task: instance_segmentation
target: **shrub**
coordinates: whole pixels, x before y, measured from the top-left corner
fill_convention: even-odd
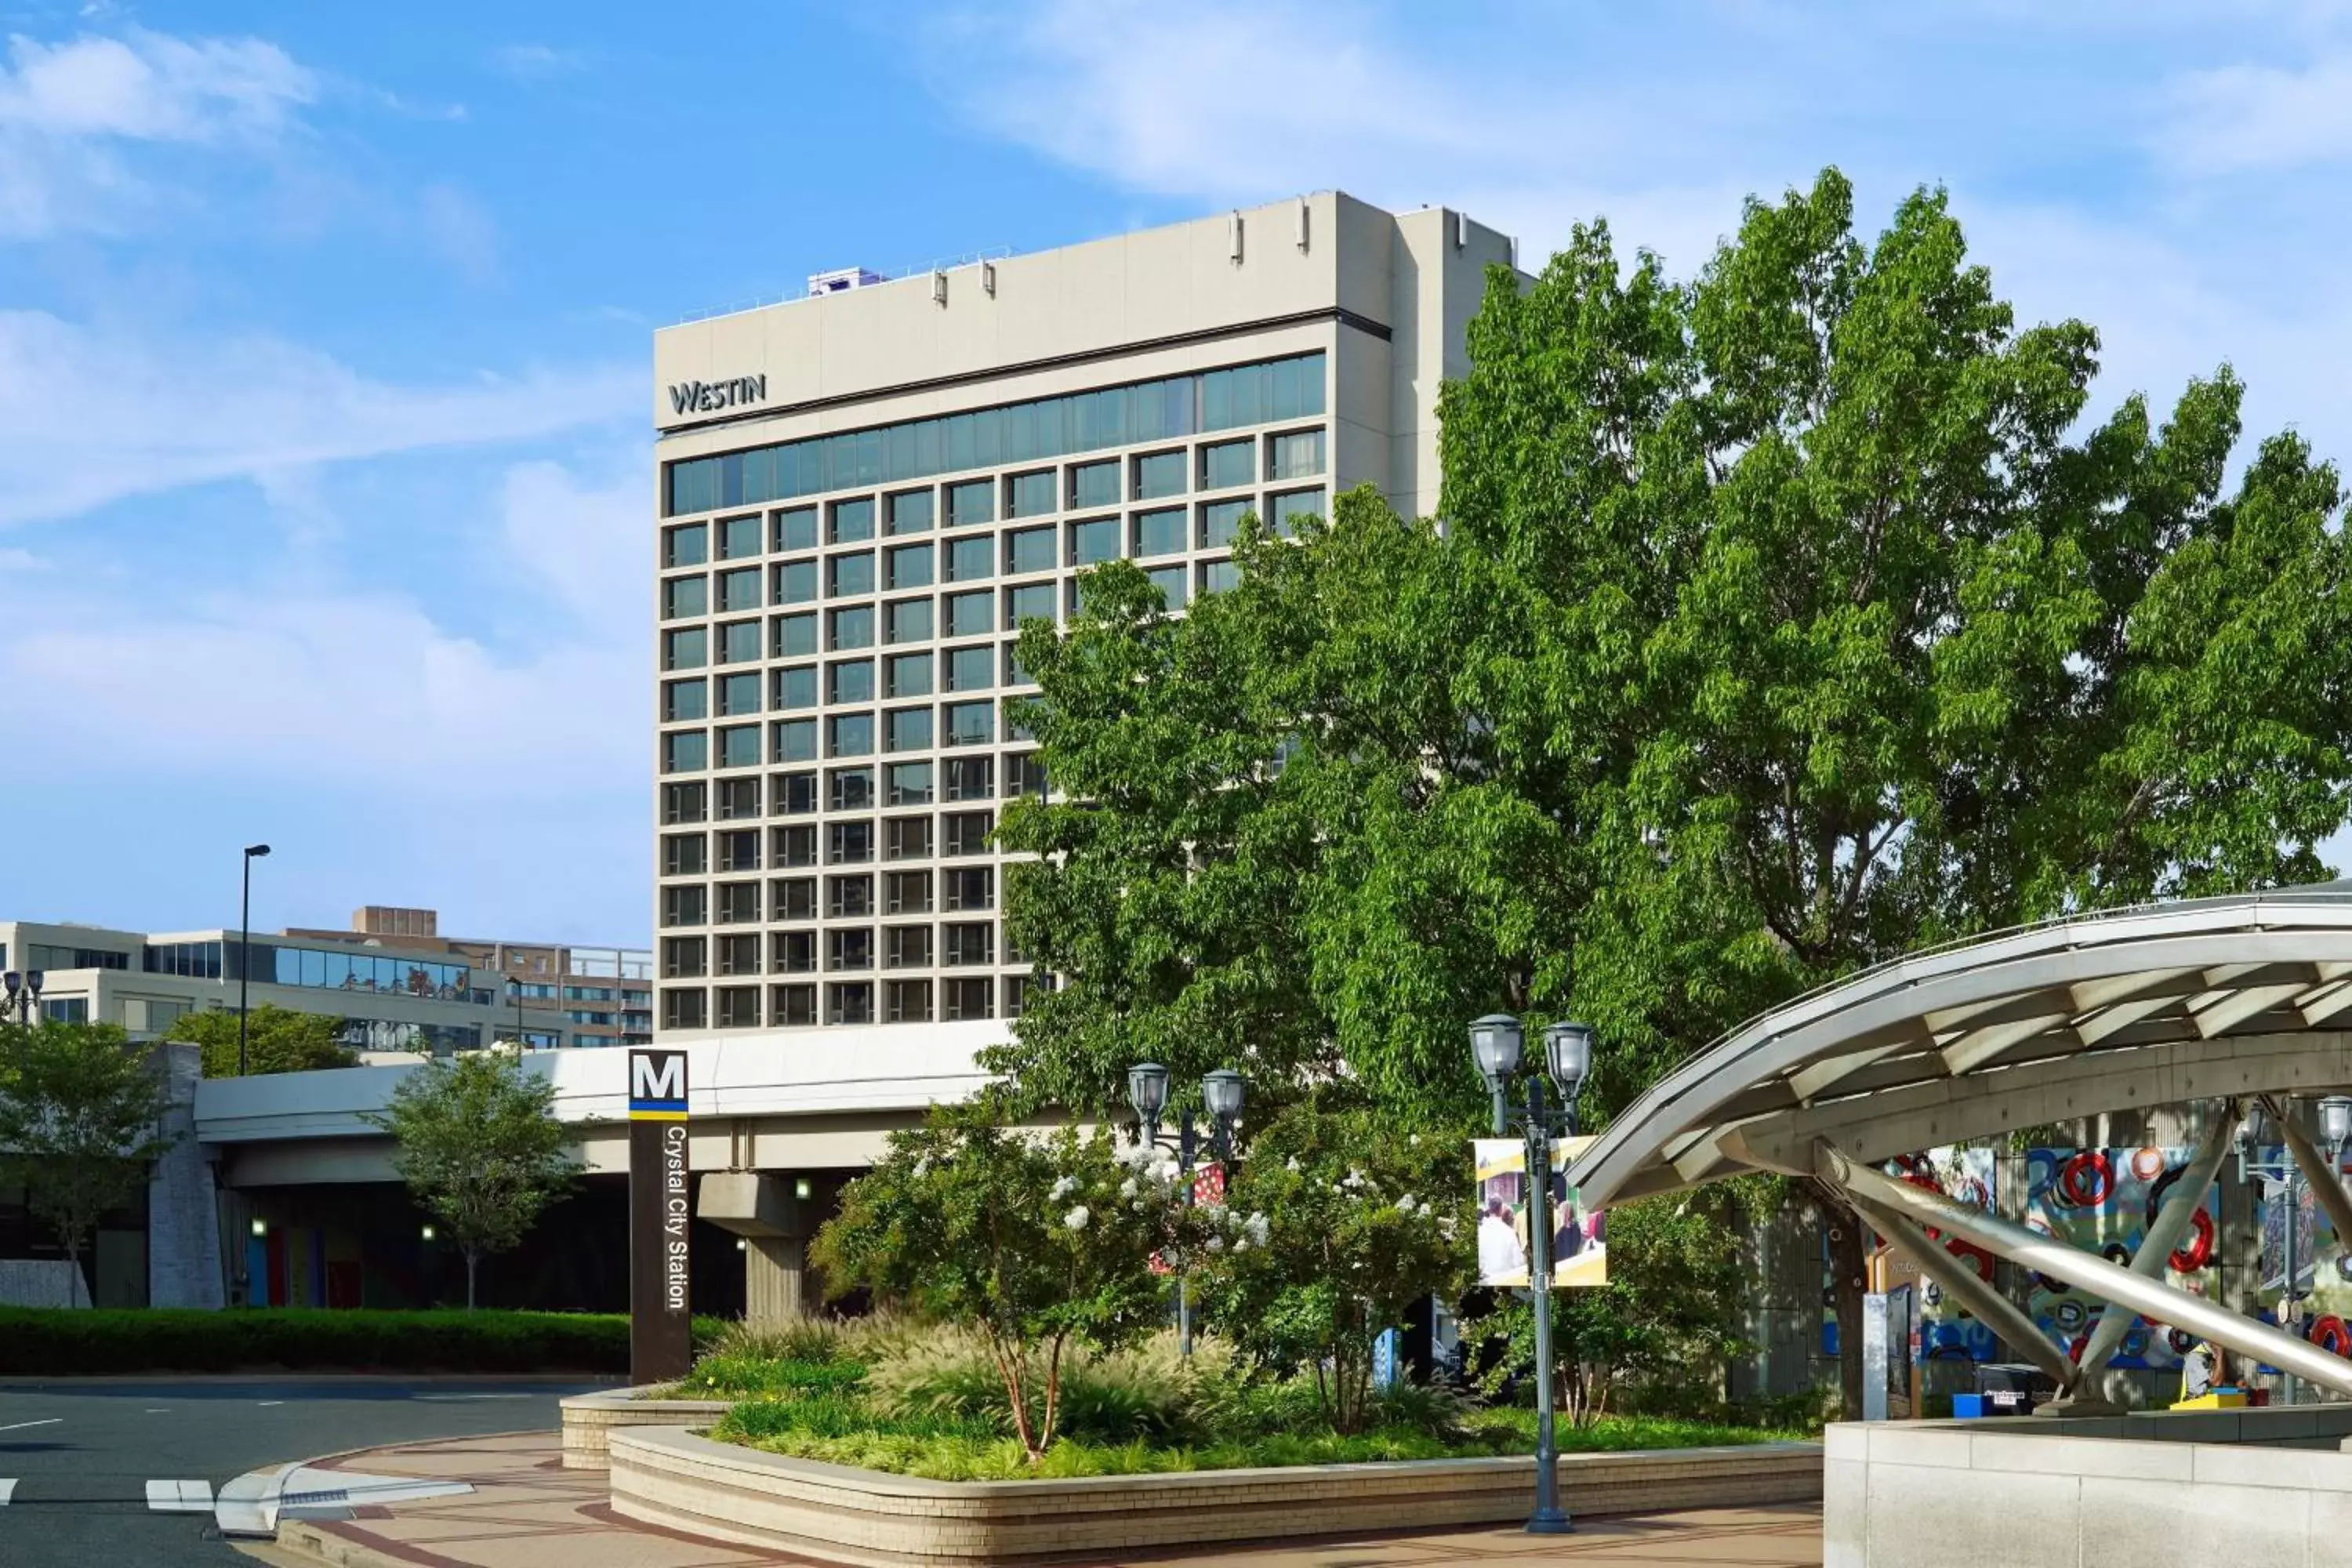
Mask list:
[[[628,1321],[623,1315],[550,1312],[286,1309],[235,1309],[226,1310],[0,1309],[0,1375],[78,1375],[270,1369],[400,1372],[625,1373],[628,1364]],[[716,1337],[720,1324],[706,1318],[696,1322],[698,1337]]]
[[[1162,1446],[1201,1441],[1223,1428],[1226,1414],[1239,1403],[1239,1369],[1231,1347],[1214,1339],[1200,1339],[1189,1362],[1180,1354],[1174,1333],[1163,1331],[1140,1343],[1107,1355],[1080,1350],[1068,1355],[1062,1369],[1059,1429],[1069,1437],[1116,1445],[1142,1441]],[[864,1388],[872,1409],[889,1415],[996,1423],[997,1429],[1012,1436],[1002,1385],[983,1341],[968,1331],[942,1330],[877,1362]]]

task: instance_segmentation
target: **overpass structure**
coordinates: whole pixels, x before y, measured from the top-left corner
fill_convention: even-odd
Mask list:
[[[1593,1206],[1678,1191],[1750,1171],[1819,1178],[1839,1190],[1888,1242],[2076,1397],[2137,1315],[2174,1325],[2351,1397],[2352,1363],[2295,1335],[2166,1282],[2165,1262],[2211,1184],[2242,1120],[2263,1105],[2340,1237],[2352,1237],[2352,1202],[2311,1130],[2321,1099],[2352,1092],[2352,881],[2067,918],[1907,955],[1797,999],[1742,1025],[1655,1084],[1598,1137],[1568,1174]],[[1932,1147],[1999,1139],[2054,1124],[2168,1106],[2201,1109],[2204,1138],[2127,1263],[2100,1256],[1885,1173],[1885,1161]],[[1957,1237],[2109,1306],[2078,1363],[1946,1248],[1942,1237]]]

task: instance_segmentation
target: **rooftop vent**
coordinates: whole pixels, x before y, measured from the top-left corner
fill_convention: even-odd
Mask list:
[[[810,275],[807,280],[807,294],[813,297],[845,291],[881,283],[887,280],[883,275],[861,267],[850,267]]]

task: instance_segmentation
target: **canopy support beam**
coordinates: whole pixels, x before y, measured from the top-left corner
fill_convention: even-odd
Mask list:
[[[2214,1118],[2181,1178],[2170,1188],[2129,1264],[2132,1273],[2162,1282],[2172,1252],[2178,1247],[2217,1177],[2242,1116],[2241,1102],[2231,1099]],[[2079,1363],[2084,1376],[2099,1372],[2121,1343],[2139,1314],[2111,1307],[2101,1315],[2085,1345]]]
[[[2074,1385],[2079,1372],[2066,1353],[2047,1338],[2023,1310],[1979,1278],[1971,1266],[1925,1234],[1916,1222],[1850,1193],[1855,1209],[1897,1250],[1912,1260],[1945,1293],[2066,1389]]]

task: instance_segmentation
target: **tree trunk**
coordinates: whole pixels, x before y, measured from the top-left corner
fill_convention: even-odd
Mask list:
[[[467,1308],[469,1311],[475,1309],[477,1295],[477,1275],[478,1254],[476,1249],[467,1248],[465,1253],[467,1274]]]
[[[1807,1184],[1827,1242],[1839,1345],[1842,1417],[1847,1420],[1861,1420],[1864,1403],[1863,1319],[1867,1268],[1864,1225],[1858,1215],[1833,1188],[1815,1178]]]

